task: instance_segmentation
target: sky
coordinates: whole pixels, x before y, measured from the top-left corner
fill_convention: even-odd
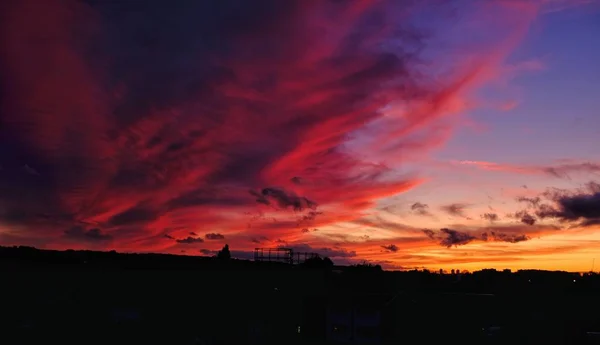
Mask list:
[[[227,242],[235,258],[251,258],[254,248],[282,247],[329,256],[336,264],[374,263],[389,269],[437,269],[526,268],[590,271],[600,250],[600,113],[600,44],[600,2],[591,0],[321,1],[234,0],[179,2],[167,6],[161,1],[62,1],[8,0],[0,5],[0,245],[24,245],[50,249],[82,249],[212,256]]]

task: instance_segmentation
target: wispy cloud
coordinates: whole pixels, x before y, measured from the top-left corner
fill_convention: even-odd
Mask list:
[[[461,166],[468,166],[483,170],[514,173],[518,174],[537,175],[546,175],[558,178],[569,179],[571,174],[577,173],[600,174],[600,163],[592,162],[579,162],[563,163],[554,165],[540,166],[525,166],[508,164],[504,164],[484,161],[479,161],[463,160],[461,161],[451,161],[450,164]]]

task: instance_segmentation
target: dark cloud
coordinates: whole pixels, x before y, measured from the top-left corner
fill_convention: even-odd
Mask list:
[[[173,210],[185,208],[191,208],[209,205],[225,207],[231,207],[248,205],[248,199],[242,196],[232,195],[228,195],[223,191],[219,191],[214,188],[201,188],[183,194],[168,201],[166,207]]]
[[[354,257],[357,255],[355,251],[349,251],[345,249],[338,247],[313,247],[307,244],[296,244],[289,246],[286,247],[291,249],[295,252],[301,252],[316,253],[321,256],[333,258],[338,257]]]
[[[600,219],[600,193],[591,194],[575,195],[568,197],[563,197],[558,200],[558,208],[556,216],[562,219],[571,221],[583,219],[585,220],[594,219]]]
[[[165,234],[164,237],[172,240],[174,240],[176,239],[172,236],[168,234]]]
[[[585,187],[574,191],[569,191],[555,188],[549,189],[541,194],[547,201],[543,201],[541,197],[537,197],[532,199],[520,198],[528,201],[532,207],[536,216],[541,219],[556,219],[561,222],[578,224],[580,226],[587,226],[596,225],[600,219],[600,186],[594,182],[588,182]],[[528,215],[525,211],[521,211],[516,214],[523,216]],[[531,215],[526,220],[534,219]]]
[[[442,210],[447,213],[453,216],[465,218],[467,218],[467,217],[464,211],[470,205],[466,204],[458,203],[452,203],[454,204],[445,205],[441,207]]]
[[[176,239],[176,242],[182,244],[188,244],[201,243],[205,241],[202,238],[196,237],[197,238],[189,236],[186,238],[180,239]]]
[[[523,234],[519,234],[499,233],[492,231],[488,233],[486,231],[480,235],[480,239],[484,241],[490,241],[503,242],[516,243],[526,241],[530,239],[527,235]]]
[[[389,244],[391,245],[385,245],[381,246],[383,249],[389,252],[397,252],[399,248],[394,244]]]
[[[196,236],[194,237],[198,236],[197,233],[193,232],[188,233],[192,236]]]
[[[499,220],[499,216],[495,213],[485,213],[481,215],[481,218],[487,220],[491,222],[495,222],[495,221]]]
[[[296,195],[292,191],[287,191],[281,188],[271,187],[262,189],[261,193],[254,191],[250,191],[251,194],[256,197],[256,201],[261,204],[277,206],[282,209],[292,208],[295,211],[302,211],[306,209],[315,209],[317,206],[316,202],[312,201],[305,197]]]
[[[303,233],[307,233],[311,231],[307,228],[304,228],[300,231]]]
[[[474,241],[495,242],[501,242],[516,243],[529,240],[530,238],[526,234],[514,232],[514,229],[510,228],[500,228],[497,230],[486,228],[482,228],[469,231],[465,231],[443,228],[438,231],[427,229],[422,230],[427,237],[445,247],[459,246],[468,244]]]
[[[585,191],[586,189],[589,193],[594,194],[600,193],[600,183],[598,183],[594,181],[591,181],[585,184]]]
[[[596,218],[592,219],[587,219],[582,221],[579,225],[585,227],[589,226],[600,225],[600,218]]]
[[[206,249],[199,249],[200,253],[206,256],[212,256],[216,255],[217,251]]]
[[[87,230],[80,226],[74,226],[64,232],[65,236],[71,239],[89,241],[94,241],[92,242],[101,241],[107,241],[112,240],[112,236],[108,234],[103,233],[99,228],[94,228]]]
[[[430,214],[428,210],[429,206],[426,204],[421,203],[419,202],[415,202],[415,203],[411,205],[411,210],[417,214],[424,216],[426,216],[430,215]]]
[[[435,232],[433,230],[429,229],[424,229],[422,230],[425,235],[431,239],[435,239]]]
[[[316,218],[318,216],[322,214],[323,214],[323,212],[311,210],[312,211],[309,211],[305,214],[302,217],[302,221],[314,221]]]
[[[536,218],[531,215],[526,211],[519,211],[514,214],[514,217],[520,220],[520,222],[529,225],[534,225],[536,222]]]
[[[207,240],[221,240],[225,239],[225,236],[219,233],[209,233],[204,235]]]
[[[270,240],[267,237],[263,236],[257,236],[259,237],[254,237],[250,239],[251,242],[257,244],[261,244],[265,242],[267,242]]]
[[[388,230],[401,231],[418,231],[418,229],[412,227],[398,222],[388,221],[381,218],[377,217],[373,219],[369,218],[362,218],[354,220],[353,223],[363,226],[366,226],[374,228],[379,228]]]
[[[595,163],[587,162],[582,163],[565,164],[549,167],[543,168],[543,171],[548,174],[557,178],[570,179],[570,173],[600,173],[600,165]]]
[[[459,231],[446,228],[443,228],[439,231],[442,235],[440,239],[440,245],[448,247],[463,245],[467,244],[471,242],[477,238],[472,235],[465,232],[461,232]]]
[[[519,202],[530,204],[528,205],[532,207],[537,207],[540,203],[541,202],[541,198],[539,197],[518,197],[517,200]]]
[[[112,226],[119,226],[136,224],[149,222],[157,219],[159,215],[156,211],[152,210],[140,205],[139,205],[117,214],[108,219],[108,224]]]

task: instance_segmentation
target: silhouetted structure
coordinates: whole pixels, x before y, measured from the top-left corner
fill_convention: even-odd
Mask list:
[[[293,252],[295,250],[288,248],[277,247],[279,248],[254,248],[254,261],[261,262],[279,262],[293,264],[300,264],[304,262],[309,259],[316,258],[320,258],[319,254],[310,252]]]
[[[255,248],[254,253],[254,261],[262,262],[266,261],[267,262],[281,262],[286,263],[293,264],[293,250],[288,248]]]

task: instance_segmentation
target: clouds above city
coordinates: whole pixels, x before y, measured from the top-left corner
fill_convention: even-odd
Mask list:
[[[347,260],[393,261],[418,247],[450,250],[471,245],[520,245],[551,232],[554,224],[592,229],[600,222],[597,207],[598,192],[583,189],[558,196],[546,194],[538,204],[514,201],[501,212],[480,211],[480,205],[458,195],[443,203],[431,195],[422,195],[397,211],[415,219],[407,221],[392,213],[376,219],[379,205],[435,182],[419,163],[447,146],[457,135],[477,122],[468,113],[495,103],[476,93],[490,84],[510,82],[531,71],[540,71],[537,56],[508,60],[527,36],[529,27],[543,16],[573,9],[565,3],[537,1],[500,1],[442,4],[432,1],[246,1],[184,2],[167,6],[162,1],[124,2],[93,0],[52,3],[33,1],[6,1],[0,4],[0,100],[0,244],[59,248],[114,249],[124,251],[212,254],[226,243],[243,256],[257,246],[284,246]],[[475,169],[481,174],[507,172],[536,179],[579,181],[581,175],[591,180],[600,170],[596,161],[581,159],[553,164],[495,163],[474,159],[452,159],[449,165]],[[448,35],[457,10],[465,10],[470,28],[487,35],[467,44]],[[514,111],[521,105],[512,105],[503,111]]]

